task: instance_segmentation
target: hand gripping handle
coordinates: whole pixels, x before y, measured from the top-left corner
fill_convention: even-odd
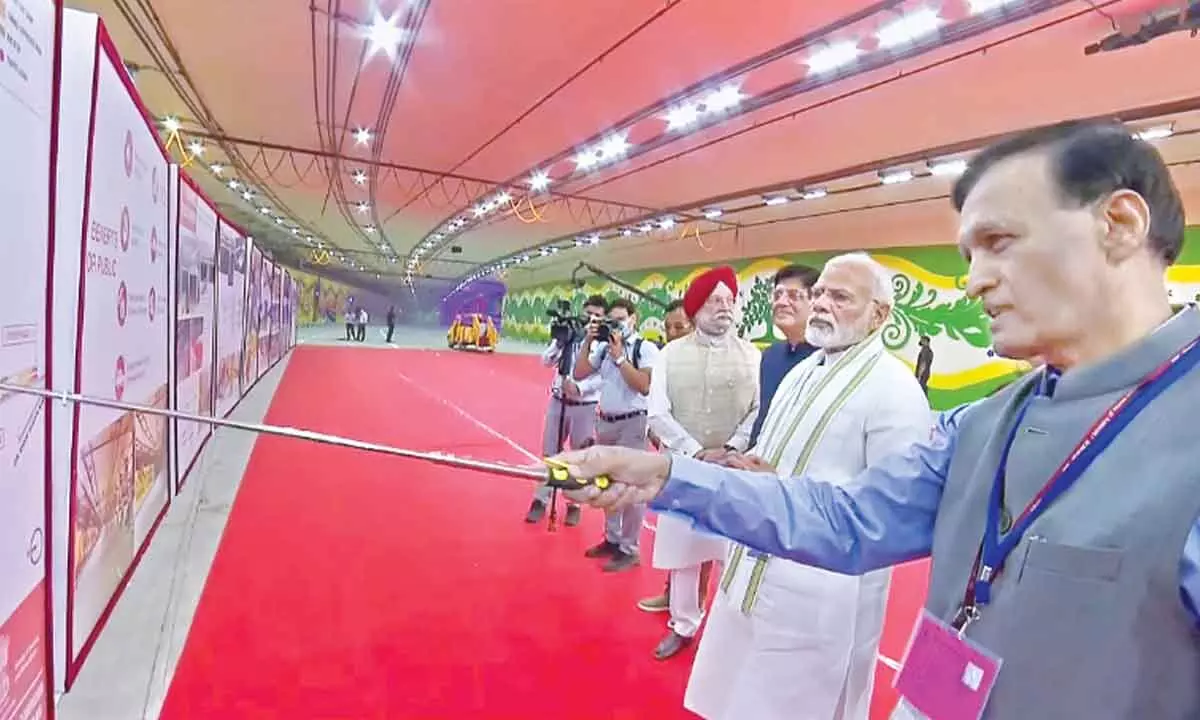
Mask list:
[[[611,484],[611,480],[607,475],[602,475],[591,478],[582,478],[571,475],[567,465],[545,458],[544,463],[548,466],[548,476],[547,483],[549,487],[566,491],[577,490],[593,485],[601,490],[607,489]]]

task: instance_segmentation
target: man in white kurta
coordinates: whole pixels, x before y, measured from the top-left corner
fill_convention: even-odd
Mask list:
[[[657,358],[651,378],[648,406],[648,425],[666,451],[715,461],[732,451],[745,452],[757,413],[760,352],[750,343],[737,337],[733,317],[737,296],[737,278],[732,268],[725,266],[704,272],[693,280],[683,298],[683,307],[694,327],[693,332],[668,344]],[[691,642],[703,621],[703,599],[707,574],[703,570],[725,555],[727,543],[723,538],[698,534],[685,521],[665,515],[658,518],[653,555],[654,568],[669,570],[668,612],[668,633],[654,650],[658,660],[672,657]]]
[[[708,720],[868,720],[877,649],[883,626],[890,575],[888,569],[853,578],[760,554],[733,544],[685,695],[685,706]],[[756,446],[747,455],[727,456],[724,462],[735,467],[774,471],[784,478],[814,473],[832,482],[847,481],[882,458],[929,436],[931,424],[926,398],[908,367],[884,348],[879,335],[891,309],[890,274],[863,253],[830,259],[814,288],[806,339],[819,350],[788,373],[772,400]]]

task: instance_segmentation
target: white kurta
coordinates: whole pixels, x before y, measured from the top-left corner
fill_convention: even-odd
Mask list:
[[[656,358],[647,402],[649,426],[667,451],[691,456],[702,449],[727,445],[742,450],[746,449],[758,408],[758,376],[761,354],[754,346],[731,332],[718,338],[695,332],[668,344]],[[720,560],[726,556],[727,541],[722,537],[698,533],[685,520],[664,514],[658,517],[651,562],[656,569],[675,570],[694,567],[711,560]]]
[[[688,685],[684,706],[708,720],[868,720],[878,643],[882,632],[890,572],[885,570],[854,578],[772,557],[763,567],[756,593],[746,602],[757,559],[744,552],[736,566],[729,569],[716,598]],[[930,414],[926,398],[908,367],[880,347],[881,354],[849,397],[831,416],[806,460],[800,456],[811,433],[796,432],[787,444],[777,465],[787,477],[798,460],[807,467],[805,474],[831,484],[843,484],[881,458],[929,437]],[[777,403],[800,402],[796,411],[773,421],[789,425],[835,359],[821,365],[825,355],[820,351],[792,370],[771,402],[773,414]],[[833,403],[808,408],[808,417],[821,416]],[[765,442],[769,432],[765,427],[759,441]],[[808,373],[807,382],[795,382]]]

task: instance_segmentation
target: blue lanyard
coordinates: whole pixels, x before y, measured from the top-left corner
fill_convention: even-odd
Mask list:
[[[1010,528],[1000,528],[1005,514],[1004,495],[1008,457],[1016,435],[1035,396],[1031,394],[1023,403],[1009,432],[993,482],[983,539],[962,604],[967,622],[977,608],[990,602],[992,585],[1007,560],[1029,528],[1051,504],[1072,487],[1094,461],[1151,401],[1200,363],[1200,352],[1194,352],[1200,344],[1200,337],[1192,340],[1165,362],[1142,379],[1137,386],[1118,399],[1093,425],[1048,481],[1013,522]]]

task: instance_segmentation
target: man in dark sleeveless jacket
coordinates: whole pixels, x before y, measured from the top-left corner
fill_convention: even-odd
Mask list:
[[[1200,440],[1195,414],[1200,392],[1200,310],[1191,307],[1172,313],[1164,273],[1178,256],[1185,231],[1181,199],[1157,150],[1117,123],[1070,122],[1017,135],[977,154],[955,186],[953,200],[961,216],[959,244],[970,265],[966,289],[990,315],[995,349],[1004,356],[1033,360],[1042,367],[990,398],[942,415],[927,441],[876,465],[839,488],[808,476],[784,480],[690,460],[607,448],[563,456],[581,477],[609,474],[616,482],[602,494],[591,486],[580,495],[601,508],[651,500],[654,509],[690,517],[698,529],[722,534],[759,551],[850,575],[931,555],[932,571],[925,613],[898,686],[903,699],[894,718],[939,716],[932,708],[954,696],[967,710],[940,716],[1003,720],[1129,719],[1188,720],[1200,717]]]

